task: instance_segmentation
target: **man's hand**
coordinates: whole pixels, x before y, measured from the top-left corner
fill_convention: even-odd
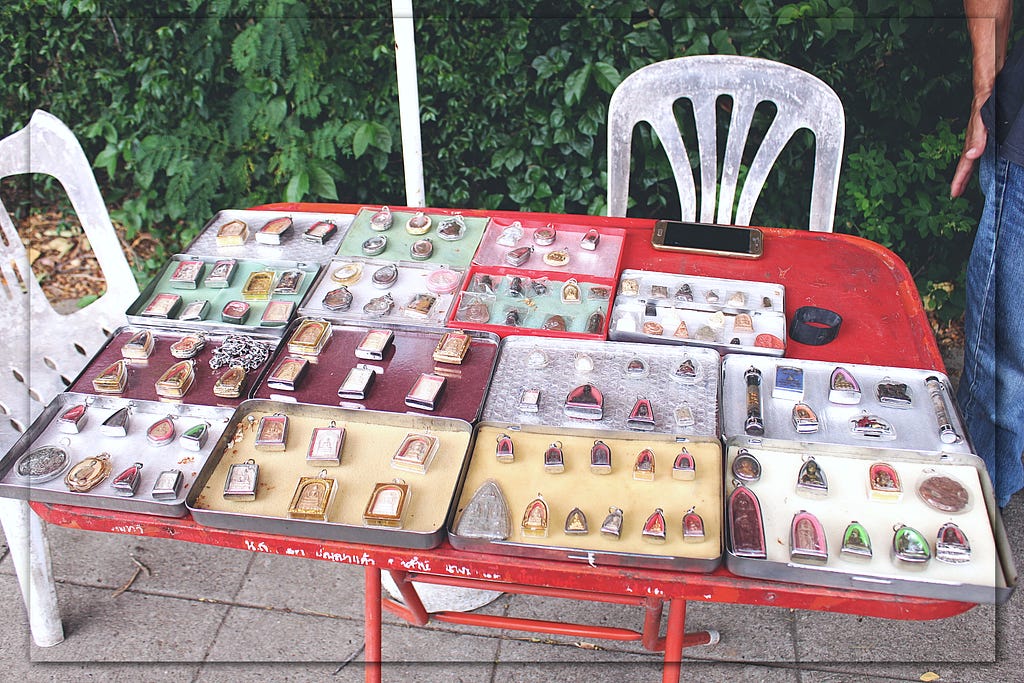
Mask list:
[[[950,198],[956,198],[962,195],[972,175],[978,159],[982,156],[987,142],[987,131],[981,119],[980,110],[983,103],[977,102],[972,105],[972,112],[968,123],[963,150],[950,185]]]

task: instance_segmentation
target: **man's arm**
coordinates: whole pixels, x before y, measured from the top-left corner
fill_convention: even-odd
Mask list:
[[[981,119],[980,110],[992,91],[997,73],[1005,60],[1009,31],[1012,18],[1012,0],[964,0],[969,35],[973,50],[972,71],[973,96],[970,114],[966,131],[963,151],[950,186],[951,197],[959,197],[963,192],[973,172],[976,161],[983,153],[987,139],[987,132]]]

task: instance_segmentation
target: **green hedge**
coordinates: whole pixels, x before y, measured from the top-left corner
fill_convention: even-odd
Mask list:
[[[838,91],[847,111],[847,138],[835,229],[861,235],[895,249],[911,266],[927,303],[949,318],[961,311],[963,267],[979,208],[978,199],[949,201],[948,186],[970,97],[969,50],[962,17],[933,2],[817,0],[788,4],[767,2],[579,0],[560,4],[527,0],[503,2],[430,0],[415,3],[427,199],[430,205],[601,214],[605,209],[605,126],[609,96],[620,79],[645,64],[682,55],[708,53],[745,54],[786,62],[816,74]],[[0,9],[0,45],[10,46],[11,60],[0,60],[3,88],[0,132],[23,127],[34,108],[47,109],[73,126],[94,163],[104,196],[130,232],[152,231],[173,253],[219,209],[283,200],[405,203],[390,2],[360,3],[360,13],[339,14],[334,1],[169,0],[155,17],[150,4],[123,0],[11,0]],[[812,142],[802,135],[785,152],[786,162],[773,171],[753,219],[763,225],[799,225],[807,220],[808,166],[799,155]],[[672,174],[649,130],[635,135],[631,216],[670,216],[679,211]]]

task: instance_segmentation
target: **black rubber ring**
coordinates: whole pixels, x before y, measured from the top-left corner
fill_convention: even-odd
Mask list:
[[[836,312],[826,309],[810,306],[805,306],[796,310],[789,327],[789,334],[792,339],[800,343],[817,346],[827,344],[835,339],[839,331],[843,318]]]

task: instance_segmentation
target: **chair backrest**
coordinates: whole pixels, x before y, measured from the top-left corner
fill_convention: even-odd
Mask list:
[[[29,173],[52,175],[61,183],[82,226],[106,280],[106,292],[87,306],[68,314],[58,313],[50,304],[32,273],[29,257],[6,208],[0,203],[0,346],[4,351],[0,369],[0,453],[5,452],[51,399],[66,388],[116,328],[126,323],[125,311],[140,291],[114,230],[88,160],[72,131],[53,115],[37,109],[26,127],[0,140],[0,178]]]
[[[689,99],[692,103],[701,173],[700,222],[747,225],[766,179],[780,153],[796,131],[807,128],[815,137],[815,156],[809,216],[809,229],[832,232],[845,130],[845,122],[841,100],[829,86],[811,74],[785,64],[757,58],[719,55],[684,57],[651,64],[627,76],[614,91],[609,106],[608,158],[608,215],[625,217],[629,190],[630,156],[633,129],[641,120],[650,123],[668,156],[677,183],[683,220],[696,221],[696,190],[686,146],[672,108],[679,99]],[[756,107],[765,100],[775,103],[777,111],[747,171],[737,205],[735,200],[741,162]],[[720,184],[718,180],[717,101],[723,95],[733,98]],[[736,216],[731,215],[735,203]]]

